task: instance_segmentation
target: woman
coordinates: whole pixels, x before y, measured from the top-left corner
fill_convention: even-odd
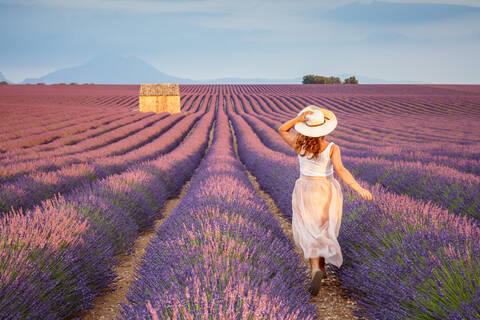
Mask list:
[[[359,185],[351,174],[342,164],[340,152],[340,148],[332,142],[325,141],[325,136],[334,130],[337,124],[337,120],[334,112],[310,104],[305,108],[293,119],[286,122],[279,127],[278,131],[282,138],[297,152],[300,166],[300,177],[296,181],[292,196],[292,228],[294,240],[298,246],[302,248],[305,258],[310,260],[312,284],[309,290],[313,295],[317,294],[321,285],[321,280],[326,277],[325,263],[330,263],[340,268],[343,261],[341,249],[337,240],[342,216],[343,196],[340,184],[333,176],[333,168],[343,181],[357,192],[365,199],[372,200],[372,196],[370,192]],[[288,131],[294,126],[297,134]]]

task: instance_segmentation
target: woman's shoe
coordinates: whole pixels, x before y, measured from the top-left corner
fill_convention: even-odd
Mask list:
[[[316,271],[313,277],[311,285],[309,289],[309,292],[314,296],[316,296],[318,293],[321,286],[321,280],[326,277],[326,273],[321,270],[317,270],[319,271]]]

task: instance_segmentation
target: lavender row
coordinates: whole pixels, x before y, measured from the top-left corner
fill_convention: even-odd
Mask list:
[[[96,150],[96,156],[107,155],[114,152],[121,153],[122,151],[116,149],[128,147],[129,143],[134,143],[138,140],[144,138],[150,139],[154,137],[167,127],[188,113],[176,114],[171,116],[166,112],[159,114],[154,114],[150,116],[121,127],[115,130],[101,131],[96,133],[91,137],[94,139],[89,139],[76,143],[67,145],[48,152],[34,152],[34,159],[30,156],[17,156],[10,160],[12,164],[38,159],[64,157],[68,155],[81,155],[86,152]],[[202,112],[206,109],[209,102],[206,98],[198,107],[197,112]],[[71,137],[75,143],[80,138]],[[160,120],[164,121],[158,122]],[[102,154],[97,153],[102,152]],[[8,162],[3,163],[8,164]]]
[[[98,98],[99,94],[103,96],[109,94],[107,86],[70,87],[70,88],[59,86],[37,87],[20,85],[22,86],[11,86],[0,91],[0,114],[2,114],[2,119],[7,120],[5,124],[10,128],[6,131],[27,129],[32,130],[34,125],[43,132],[42,127],[51,124],[55,123],[60,126],[63,126],[62,122],[67,122],[79,118],[91,116],[93,114],[106,114],[117,111],[119,113],[123,113],[125,108],[117,107],[116,102],[124,97],[119,97],[119,93],[126,90],[127,86],[117,86],[110,96],[116,99],[108,101],[108,105],[94,105],[91,103],[83,103],[92,98]],[[135,96],[138,102],[138,89],[134,89],[130,94],[130,98]],[[10,125],[17,124],[16,128]]]
[[[464,173],[469,173],[480,176],[480,160],[476,159],[464,159],[457,156],[445,156],[435,155],[436,152],[424,152],[422,144],[411,145],[407,148],[399,145],[384,146],[380,147],[354,143],[347,137],[343,139],[339,138],[339,134],[331,134],[334,140],[342,145],[343,154],[349,156],[354,157],[365,158],[372,157],[394,161],[416,162],[421,161],[423,164],[428,163],[433,163],[461,171]],[[295,154],[291,148],[282,140],[278,140],[278,135],[275,129],[281,124],[275,122],[273,127],[260,119],[250,115],[242,114],[243,117],[255,131],[266,145],[270,148],[289,155]]]
[[[186,135],[200,115],[189,115],[160,137],[141,147],[123,155],[105,157],[84,163],[74,164],[56,171],[50,172],[40,172],[21,177],[13,182],[0,185],[0,211],[6,212],[12,208],[16,209],[23,207],[24,209],[32,207],[40,201],[51,197],[55,194],[69,192],[72,188],[81,184],[88,183],[107,176],[113,174],[119,173],[135,165],[140,161],[149,160],[174,149]]]
[[[8,126],[13,120],[4,119],[5,126],[9,128],[4,134],[0,134],[0,141],[6,141],[7,139],[14,138],[18,140],[6,142],[10,149],[26,141],[28,148],[25,150],[21,149],[19,150],[13,149],[13,151],[22,152],[28,151],[34,147],[44,147],[51,140],[55,141],[61,139],[68,139],[72,134],[79,133],[90,127],[97,127],[101,124],[109,119],[129,117],[135,115],[143,117],[151,116],[153,114],[136,114],[132,113],[132,109],[125,110],[125,109],[112,108],[112,106],[100,108],[99,107],[93,108],[89,106],[72,106],[65,111],[65,107],[58,108],[55,104],[62,103],[54,101],[54,106],[46,106],[36,105],[43,113],[35,116],[28,120],[28,114],[32,113],[31,110],[23,110],[20,114],[23,127],[27,121],[29,125],[28,129],[22,130],[15,129],[15,126]],[[189,106],[188,103],[182,104],[182,110],[188,110]],[[61,116],[68,112],[69,116],[67,117],[68,121],[65,121]],[[39,121],[38,117],[48,115],[44,121]],[[185,101],[184,96],[181,101]],[[74,103],[78,104],[79,100]],[[36,140],[39,144],[35,143]]]
[[[33,121],[30,122],[32,127],[25,130],[17,130],[15,127],[9,126],[9,122],[6,118],[3,128],[4,132],[0,133],[0,143],[8,142],[6,141],[38,135],[50,130],[54,131],[67,128],[70,130],[69,133],[74,132],[77,130],[88,129],[89,124],[96,121],[108,121],[108,120],[119,116],[117,112],[112,111],[108,114],[100,114],[92,115],[85,112],[71,120],[65,122],[56,115],[52,115],[51,120],[52,124],[48,125],[40,125],[40,127],[34,128],[39,125]],[[28,118],[23,121],[30,121]],[[23,112],[28,113],[28,110]],[[8,128],[9,130],[4,130]]]
[[[315,307],[309,304],[310,295],[304,288],[307,284],[307,273],[295,251],[293,245],[283,232],[279,224],[251,185],[241,163],[236,159],[232,146],[232,138],[224,111],[221,107],[218,113],[213,143],[195,174],[188,192],[157,232],[157,237],[151,241],[127,298],[129,303],[123,304],[122,319],[314,319]]]
[[[372,157],[394,161],[416,162],[420,161],[423,163],[435,163],[435,164],[459,170],[465,173],[469,173],[480,176],[480,159],[470,159],[452,155],[448,156],[434,154],[437,152],[423,152],[423,145],[413,145],[409,148],[395,145],[380,148],[378,147],[371,147],[355,146],[342,143],[346,147],[344,154],[354,157]]]
[[[0,160],[6,164],[14,158],[18,161],[32,160],[41,158],[39,155],[46,157],[54,156],[60,154],[57,150],[65,146],[71,146],[82,142],[88,139],[94,138],[100,135],[105,134],[113,130],[121,128],[140,121],[151,116],[152,114],[141,113],[141,114],[132,112],[128,115],[123,115],[111,121],[97,123],[93,123],[91,128],[89,130],[76,134],[57,139],[49,143],[44,144],[25,149],[17,149],[6,152],[0,155]]]
[[[371,104],[364,106],[358,103],[358,98],[351,99],[341,102],[342,112],[338,113],[343,124],[342,131],[373,144],[377,144],[377,140],[394,143],[398,141],[405,144],[420,143],[439,141],[443,143],[456,143],[460,141],[464,143],[478,142],[478,138],[471,136],[471,130],[465,129],[474,124],[475,120],[465,117],[458,117],[456,122],[448,122],[448,127],[453,130],[447,136],[442,129],[445,125],[444,112],[437,109],[431,109],[427,106],[420,106],[410,102],[400,105],[391,115],[379,110],[372,110],[380,104],[388,108],[392,107],[389,99],[385,97],[373,106]],[[295,102],[297,112],[306,104],[312,104],[322,105],[326,103],[328,108],[336,111],[339,101],[326,98],[312,98],[290,97],[286,99]],[[376,138],[372,142],[372,135]]]
[[[480,178],[476,176],[431,163],[398,161],[392,161],[380,158],[360,158],[348,156],[350,152],[342,152],[344,162],[351,169],[353,174],[358,175],[370,183],[380,183],[389,190],[401,194],[407,194],[414,198],[433,202],[453,212],[474,217],[480,220]],[[243,116],[263,142],[272,149],[291,156],[296,155],[286,143],[279,139],[278,134],[255,118],[247,115]]]
[[[345,263],[339,269],[333,266],[334,270],[342,281],[342,286],[350,290],[351,294],[362,308],[358,312],[357,317],[366,316],[371,319],[477,319],[480,314],[480,245],[478,241],[480,229],[475,220],[453,214],[433,204],[415,200],[405,195],[392,194],[378,184],[372,187],[359,180],[361,184],[372,192],[374,201],[370,202],[363,200],[349,190],[345,191],[342,224],[339,239]],[[298,174],[295,158],[271,150],[264,146],[239,115],[229,114],[238,136],[240,157],[249,170],[253,172],[263,189],[270,193],[279,207],[286,217],[291,218],[291,193]],[[342,190],[346,189],[342,182]]]
[[[163,118],[157,117],[150,119],[149,125],[145,128],[138,123],[133,125],[128,128],[123,128],[119,131],[129,131],[134,130],[134,134],[121,135],[115,142],[102,140],[107,137],[102,136],[92,139],[91,143],[87,140],[81,146],[88,144],[99,144],[103,145],[98,148],[89,148],[85,151],[64,155],[61,153],[54,151],[59,156],[49,157],[41,157],[37,160],[15,162],[14,156],[9,164],[5,164],[1,170],[1,182],[12,181],[26,175],[31,175],[43,172],[53,172],[72,165],[91,162],[93,160],[111,157],[117,155],[126,154],[130,151],[155,140],[174,126],[176,122],[184,118],[184,113]]]
[[[36,110],[29,105],[8,104],[4,105],[0,105],[6,112],[2,112],[4,119],[4,124],[0,131],[1,140],[16,138],[44,133],[45,129],[50,130],[57,130],[78,124],[79,120],[83,119],[85,123],[94,119],[101,118],[112,115],[119,112],[119,110],[100,110],[92,115],[92,109],[87,107],[76,108],[74,107],[67,108],[69,112],[66,112],[66,107],[54,102],[53,105],[44,106],[40,104],[35,104]],[[120,113],[125,113],[125,111],[120,111]]]
[[[207,144],[214,113],[210,110],[191,134],[175,150],[154,160],[140,163],[123,174],[115,175],[77,189],[70,194],[46,201],[28,212],[16,211],[0,219],[0,233],[2,237],[0,244],[0,319],[29,319],[33,318],[54,319],[67,318],[93,306],[93,298],[105,289],[117,277],[112,268],[118,262],[115,254],[122,252],[131,253],[133,243],[139,232],[151,225],[158,214],[158,210],[163,207],[166,199],[177,194],[199,164]]]
[[[140,121],[113,131],[95,138],[86,140],[74,146],[70,146],[47,153],[38,153],[42,156],[38,161],[19,162],[17,158],[9,165],[2,166],[0,169],[0,182],[17,181],[26,177],[35,177],[45,172],[45,174],[61,174],[61,171],[87,163],[93,164],[104,161],[106,159],[118,158],[116,156],[126,152],[125,157],[131,161],[132,155],[142,156],[134,151],[143,145],[150,146],[157,144],[162,143],[160,135],[172,127],[178,120],[183,118],[186,113],[182,113],[166,117],[166,114],[157,115],[144,119],[148,122]],[[206,111],[208,103],[206,99],[199,109],[199,113]],[[53,157],[56,153],[57,157]],[[49,172],[56,171],[56,173]]]
[[[367,203],[349,190],[345,193],[343,226],[338,239],[345,259],[345,265],[337,271],[343,286],[351,291],[370,319],[479,319],[480,313],[480,230],[477,222],[470,218],[453,214],[433,204],[413,199],[409,196],[390,193],[380,185],[370,186],[366,183],[359,181],[372,192],[374,201]]]
[[[285,101],[277,98],[278,97],[242,97],[239,100],[237,97],[233,97],[235,110],[239,113],[243,113],[243,109],[248,114],[259,118],[273,127],[278,127],[283,122],[289,120],[294,117],[300,108],[291,106],[287,108],[284,105]],[[350,141],[360,143],[372,143],[370,137],[365,137],[359,138],[358,134],[352,136],[352,132],[344,122],[343,126],[333,133],[332,136],[345,138]],[[341,118],[341,114],[337,116]]]
[[[291,203],[291,196],[294,185],[290,183],[277,183],[271,184],[268,182],[274,180],[283,181],[288,181],[288,177],[298,176],[299,168],[298,161],[295,157],[274,151],[264,146],[258,136],[254,133],[245,120],[234,112],[231,102],[227,99],[227,111],[231,122],[234,128],[238,143],[238,149],[241,160],[252,174],[256,177],[262,189],[269,193],[277,202],[277,206],[287,219],[291,220],[291,214],[292,210]],[[265,159],[275,159],[275,170],[271,170],[273,164]],[[261,147],[261,151],[255,150]],[[256,155],[253,151],[258,152]]]
[[[295,155],[295,153],[283,140],[279,140],[276,128],[280,126],[282,122],[278,121],[278,119],[273,120],[267,117],[240,112],[237,103],[241,103],[235,99],[234,109],[236,113],[241,115],[244,118],[260,137],[265,144],[276,151],[282,152],[288,155]],[[352,138],[338,132],[333,132],[331,135],[336,141],[341,142],[343,147],[345,143],[351,146],[356,146],[357,148],[370,148],[370,145],[361,145],[352,143]],[[344,137],[348,140],[346,140],[338,137]],[[287,118],[291,119],[292,117]]]
[[[61,158],[69,159],[74,157],[79,154],[97,151],[101,151],[105,156],[115,151],[115,147],[122,146],[122,140],[129,139],[134,143],[142,136],[146,137],[157,134],[158,130],[162,130],[164,125],[169,125],[168,113],[151,116],[129,124],[112,131],[107,131],[106,134],[101,134],[73,145],[65,145],[59,148],[42,152],[35,152],[25,155],[18,154],[14,151],[5,154],[6,159],[1,163],[6,166],[18,163],[30,163],[33,161],[41,161],[46,159],[47,157],[52,159]],[[175,119],[179,116],[177,115],[170,119]],[[116,143],[114,147],[110,146]]]
[[[7,133],[0,136],[0,151],[5,152],[5,151],[20,148],[26,148],[37,145],[47,143],[61,137],[68,136],[68,135],[83,131],[87,129],[91,126],[91,122],[104,119],[107,116],[97,114],[93,115],[89,114],[82,115],[72,120],[67,121],[60,126],[60,129],[58,124],[54,124],[55,128],[50,129],[48,127],[43,127],[41,133],[34,129],[24,130],[15,134]],[[116,116],[111,110],[109,116]],[[33,122],[32,126],[36,125]]]
[[[344,154],[354,157],[377,157],[383,159],[399,161],[421,161],[424,163],[432,162],[468,173],[480,175],[480,160],[468,159],[458,159],[458,157],[451,157],[434,155],[421,151],[424,148],[419,144],[409,146],[409,150],[405,147],[401,147],[397,145],[377,147],[373,147],[369,145],[356,144],[351,142],[351,138],[347,140],[337,138],[340,136],[336,133],[331,136],[341,142],[344,150]],[[294,154],[290,147],[282,141],[278,141],[278,135],[275,130],[270,126],[278,127],[280,122],[272,122],[269,127],[262,121],[258,118],[242,112],[238,112],[238,106],[236,111],[243,116],[261,138],[263,142],[273,149],[290,155]]]
[[[0,102],[0,116],[4,119],[7,125],[0,127],[0,134],[8,133],[10,130],[14,130],[18,131],[26,129],[33,129],[24,121],[35,121],[38,132],[41,132],[40,127],[54,123],[55,116],[53,115],[57,114],[57,122],[64,121],[70,119],[67,114],[60,115],[59,111],[64,109],[64,107],[53,106],[52,108],[47,109],[37,108],[33,108],[18,101],[6,103],[3,101]]]
[[[469,174],[463,173],[453,169],[432,164],[425,164],[418,162],[412,162],[392,161],[376,158],[358,158],[343,156],[343,162],[349,167],[354,175],[358,175],[364,180],[372,184],[379,183],[388,190],[400,194],[405,194],[414,198],[435,203],[452,212],[463,215],[468,215],[480,221],[480,177]]]
[[[415,130],[402,131],[403,127],[399,127],[399,123],[406,120],[399,121],[398,117],[390,117],[386,119],[384,116],[375,120],[372,126],[372,116],[359,118],[351,117],[348,113],[340,115],[344,122],[341,128],[331,136],[345,139],[345,142],[354,142],[364,144],[366,147],[373,144],[378,145],[378,148],[382,148],[386,145],[392,145],[397,146],[400,140],[390,141],[383,139],[381,144],[376,140],[372,141],[372,136],[378,137],[379,133],[389,134],[395,139],[401,135],[404,135],[401,141],[407,145],[401,146],[404,152],[413,147],[415,151],[429,152],[433,156],[447,156],[452,158],[452,164],[455,158],[461,157],[479,161],[480,156],[480,143],[473,143],[465,144],[465,135],[455,138],[448,143],[437,141],[446,136],[443,134],[434,139],[432,138],[425,139],[425,127],[436,121],[441,123],[441,128],[446,120],[439,118],[437,120],[430,117],[423,119],[409,118],[409,124],[414,125]],[[272,127],[276,127],[282,122],[291,119],[298,111],[301,105],[297,103],[297,107],[291,107],[291,113],[281,114],[282,106],[285,101],[275,104],[271,102],[268,105],[264,100],[268,101],[274,98],[270,97],[245,96],[240,99],[234,96],[237,113],[240,109],[239,105],[243,106],[247,113],[258,117]],[[409,132],[419,132],[421,129],[421,142],[428,142],[428,146],[421,143],[416,144],[412,146],[412,140],[418,139]],[[466,118],[461,120],[465,124],[448,124],[454,130],[456,125],[463,125],[463,127],[471,127],[467,123],[475,123],[475,120]],[[306,99],[304,104],[312,103],[312,100]],[[397,127],[401,130],[391,131]],[[474,140],[478,141],[477,137],[473,136]],[[435,124],[434,128],[440,127]],[[468,131],[470,135],[472,131]]]
[[[455,95],[456,100],[473,97],[477,99],[480,94],[480,89],[475,85],[437,85],[433,86],[413,85],[407,85],[403,84],[397,85],[372,85],[368,84],[352,85],[346,85],[342,84],[336,85],[330,85],[314,84],[310,85],[294,84],[280,84],[276,85],[268,84],[263,85],[259,84],[251,85],[238,84],[220,85],[211,84],[207,85],[193,85],[185,84],[180,87],[181,93],[198,94],[204,93],[219,94],[253,94],[276,95],[303,95],[307,96],[322,95],[331,95],[335,97],[352,95],[357,96],[376,97],[391,96],[432,97],[437,97],[441,98],[452,95],[452,90]]]

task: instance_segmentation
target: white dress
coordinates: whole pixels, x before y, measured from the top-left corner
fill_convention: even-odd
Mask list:
[[[320,153],[318,159],[307,159],[313,155],[308,154],[303,157],[298,155],[300,166],[300,176],[296,181],[292,196],[292,228],[294,240],[298,246],[302,249],[306,259],[310,258],[325,257],[325,263],[329,263],[339,267],[343,264],[343,260],[340,246],[337,240],[341,223],[343,202],[343,196],[340,184],[333,176],[333,165],[329,156],[331,147],[334,142],[330,142],[328,146],[324,151]]]

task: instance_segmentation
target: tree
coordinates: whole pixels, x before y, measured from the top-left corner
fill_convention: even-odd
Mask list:
[[[356,76],[352,76],[348,78],[345,78],[344,80],[344,84],[358,84],[358,80],[354,77]]]
[[[326,83],[333,84],[340,84],[342,83],[340,78],[338,77],[334,77],[332,76],[328,78],[328,82]]]
[[[308,74],[303,77],[303,84],[341,84],[341,82],[340,78],[331,76],[331,77],[320,76],[318,75]]]
[[[316,83],[315,80],[316,77],[318,77],[312,74],[308,74],[310,75],[305,75],[303,78],[303,84],[312,84]]]

